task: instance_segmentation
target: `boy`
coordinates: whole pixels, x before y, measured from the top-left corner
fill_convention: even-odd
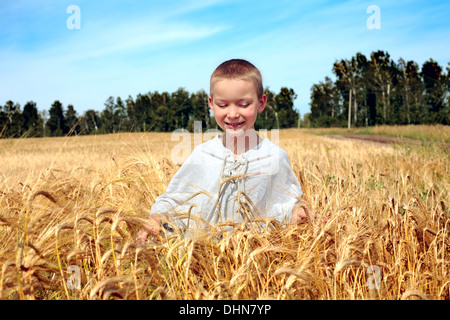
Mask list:
[[[274,218],[281,222],[296,224],[306,221],[311,212],[305,205],[298,200],[302,195],[302,189],[291,168],[285,151],[271,142],[267,138],[261,139],[253,128],[258,114],[264,111],[268,97],[263,93],[262,77],[258,69],[248,61],[240,59],[233,59],[220,64],[213,73],[210,80],[210,94],[208,103],[218,125],[225,133],[196,147],[171,180],[165,193],[157,198],[151,209],[150,218],[138,234],[136,239],[140,244],[144,243],[149,234],[156,236],[162,229],[163,221],[168,220],[178,212],[194,214],[211,224],[227,221],[238,222],[253,216]],[[178,221],[177,225],[182,229],[188,227],[190,221]]]

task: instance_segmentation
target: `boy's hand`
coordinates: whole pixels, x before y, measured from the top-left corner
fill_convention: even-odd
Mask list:
[[[314,212],[308,207],[303,204],[299,203],[295,205],[294,206],[292,214],[292,223],[293,225],[306,223],[309,219],[311,222],[311,224],[314,224],[316,220],[316,216]],[[322,220],[325,223],[329,220],[325,217],[324,216]]]
[[[311,210],[302,204],[299,203],[294,206],[292,214],[292,224],[294,225],[306,223],[311,217],[312,220],[312,214]]]
[[[136,242],[140,245],[144,245],[146,240],[147,239],[149,235],[156,236],[158,235],[161,229],[161,222],[160,215],[158,214],[154,214],[145,222],[143,226],[139,231],[136,236]]]
[[[309,220],[313,225],[316,221],[316,216],[314,212],[307,206],[303,204],[299,203],[294,206],[292,214],[292,223],[293,225],[306,223]],[[322,218],[323,222],[325,223],[329,220],[325,217]]]

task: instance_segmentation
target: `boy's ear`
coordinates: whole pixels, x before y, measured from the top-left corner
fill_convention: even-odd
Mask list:
[[[208,103],[210,108],[212,112],[214,112],[212,102],[212,98],[210,95],[208,98]]]
[[[259,100],[259,105],[257,111],[259,113],[260,113],[265,109],[267,102],[267,97],[264,93]]]

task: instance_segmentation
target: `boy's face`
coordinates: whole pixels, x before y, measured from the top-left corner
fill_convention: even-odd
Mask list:
[[[226,133],[244,132],[249,129],[254,129],[254,125],[258,114],[262,112],[266,106],[267,98],[264,94],[260,97],[258,97],[255,84],[251,80],[229,79],[224,79],[216,82],[213,86],[213,96],[208,99],[209,105],[215,117],[217,123]]]

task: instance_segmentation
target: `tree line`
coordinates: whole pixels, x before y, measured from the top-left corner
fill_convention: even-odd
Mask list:
[[[4,138],[15,137],[39,137],[90,134],[102,134],[124,132],[147,132],[151,131],[170,132],[176,129],[183,128],[193,132],[194,121],[202,121],[203,130],[218,128],[214,118],[210,112],[208,101],[208,95],[203,89],[195,93],[191,93],[180,87],[177,91],[171,93],[154,91],[143,94],[139,94],[134,98],[130,96],[125,100],[120,97],[110,97],[105,101],[103,111],[97,111],[93,109],[86,110],[82,115],[78,114],[73,105],[69,104],[66,109],[59,100],[54,101],[49,110],[38,111],[36,103],[32,101],[27,102],[22,109],[20,105],[10,100],[6,102],[4,106],[0,105],[0,137]],[[268,97],[267,107],[255,124],[256,129],[290,128],[297,125],[299,120],[299,114],[293,107],[297,96],[293,89],[282,87],[278,95],[266,88],[264,92]]]
[[[300,115],[293,107],[297,95],[292,88],[282,87],[277,95],[266,87],[264,92],[267,96],[267,107],[257,119],[255,129],[280,129],[300,126],[315,127],[351,127],[358,126],[418,124],[441,124],[450,125],[450,67],[446,68],[447,73],[435,60],[429,59],[421,67],[414,61],[405,61],[401,58],[396,62],[391,59],[389,53],[381,50],[371,53],[369,58],[359,52],[350,59],[336,60],[331,69],[337,80],[328,77],[311,87],[310,113],[305,114],[302,121]],[[20,105],[10,100],[0,107],[0,138],[19,137],[36,137],[127,132],[146,132],[153,131],[168,132],[182,128],[193,131],[194,121],[202,121],[203,130],[217,128],[217,124],[209,109],[208,102],[208,94],[203,90],[191,94],[182,87],[173,93],[156,91],[138,95],[134,98],[130,96],[125,100],[119,97],[108,97],[101,112],[90,108],[80,116],[70,103],[66,108],[56,99],[48,111],[38,111],[36,103],[32,101],[27,102],[22,109]]]
[[[431,59],[423,63],[421,67],[414,61],[406,61],[401,58],[396,62],[391,59],[389,53],[381,50],[371,53],[369,58],[359,52],[350,59],[342,59],[335,62],[331,70],[337,79],[333,81],[328,77],[311,87],[311,113],[305,115],[305,120],[309,126],[318,127],[327,127],[334,126],[339,127],[370,126],[383,124],[390,125],[421,124],[450,124],[450,67],[446,68],[447,74],[437,62]]]

